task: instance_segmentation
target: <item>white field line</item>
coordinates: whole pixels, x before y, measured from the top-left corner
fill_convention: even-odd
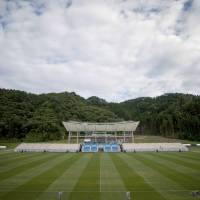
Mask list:
[[[30,191],[17,190],[17,192],[24,193],[36,193],[40,192],[49,193],[54,193],[59,191],[57,190],[50,190],[46,192],[42,190],[37,190],[33,191],[29,190]],[[88,190],[82,191],[74,190],[76,191],[70,190],[62,190],[62,192],[66,192],[79,193],[97,193],[100,191],[94,191],[94,190],[92,191]],[[158,191],[165,192],[186,192],[197,191],[195,190],[161,190],[161,189]],[[127,190],[104,190],[100,192],[109,193],[116,193],[127,192]],[[128,191],[138,193],[142,192],[143,194],[143,192],[150,193],[155,193],[155,191],[153,190],[130,190]],[[0,190],[1,191],[3,192],[5,190]]]
[[[100,186],[100,193],[101,191],[101,153],[100,155],[100,169],[99,167],[100,171],[100,176],[99,180],[100,184],[99,182]]]

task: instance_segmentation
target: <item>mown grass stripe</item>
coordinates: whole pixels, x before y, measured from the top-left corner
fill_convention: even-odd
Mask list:
[[[199,156],[200,152],[200,147],[198,147],[198,150],[191,150],[188,152],[190,155]]]
[[[121,154],[112,154],[111,157],[114,164],[120,175],[122,180],[123,180],[124,184],[126,187],[127,191],[132,191],[131,196],[132,194],[132,198],[137,199],[141,199],[146,200],[150,198],[151,200],[151,198],[155,200],[163,200],[164,198],[158,192],[154,190],[154,188],[149,185],[144,179],[144,178],[137,174],[135,170],[128,165],[122,158],[123,157],[119,156]],[[143,192],[141,193],[134,193],[134,190],[139,191],[139,190],[144,191],[148,191],[148,193]]]
[[[100,174],[101,182],[101,191],[100,195],[102,200],[107,199],[124,200],[124,199],[126,195],[126,188],[123,181],[122,181],[121,177],[114,164],[110,156],[112,155],[104,152],[101,157],[101,176]]]
[[[174,181],[165,176],[161,173],[145,164],[135,159],[135,154],[124,154],[123,156],[126,163],[130,166],[135,169],[135,170],[139,175],[143,177],[145,181],[149,184],[159,193],[166,199],[169,200],[187,200],[191,199],[190,193],[189,191],[184,189],[184,188]]]
[[[24,155],[24,154],[13,152],[5,153],[5,152],[2,154],[0,154],[0,160],[2,160],[6,159],[6,160],[10,158],[11,156],[11,158],[15,157],[19,157],[23,155]]]
[[[200,154],[200,151],[198,150],[195,151],[195,150],[190,151],[194,153]]]
[[[165,176],[165,174],[161,173],[154,168],[152,168],[145,164],[135,159],[135,154],[126,154],[128,156],[132,159],[132,162],[128,159],[126,159],[124,158],[128,164],[131,163],[134,163],[134,165],[133,165],[136,169],[137,173],[144,177],[144,178],[151,186],[155,188],[156,192],[157,191],[168,200],[191,200],[193,199],[191,195],[191,190],[188,190],[183,187],[178,183]],[[136,156],[142,156],[143,153],[139,154]],[[148,153],[144,153],[144,154],[148,154],[149,155]]]
[[[100,186],[99,184],[100,176],[100,153],[92,153],[87,155],[91,156],[90,157],[90,160],[81,175],[78,181],[70,195],[69,199],[72,200],[76,199],[87,200],[89,199],[98,200],[100,199],[100,194],[99,190]],[[91,192],[85,192],[83,191],[93,191]],[[84,193],[81,193],[81,191],[84,192]]]
[[[3,197],[5,199],[11,199],[13,196],[18,199],[24,199],[28,198],[29,200],[32,199],[36,199],[44,190],[48,188],[48,186],[65,172],[66,168],[67,168],[73,164],[76,160],[80,158],[80,155],[76,154],[74,156],[68,157],[45,171],[34,177],[24,184],[20,186],[11,192],[10,192]],[[20,193],[21,190],[24,193]],[[31,191],[31,194],[28,192]]]
[[[122,178],[127,190],[149,190],[153,190],[147,183],[146,185],[144,179],[140,176],[124,162],[119,156],[119,155],[114,154],[112,155],[111,156],[112,160],[121,177]],[[130,181],[133,180],[135,181]]]
[[[13,153],[11,154],[16,153],[14,150],[15,149],[1,149],[0,152],[0,156],[2,154],[6,155],[5,154],[9,155],[7,154]]]
[[[156,161],[167,166],[173,170],[179,172],[177,173],[181,173],[190,180],[191,179],[195,181],[200,181],[200,171],[198,170],[193,169],[183,165],[178,162],[178,163],[175,161],[168,160],[167,158],[160,156],[160,154],[156,153],[158,154],[153,153],[155,154],[148,154],[149,157],[155,159],[156,159]],[[155,157],[157,158],[154,158]]]
[[[42,163],[47,161],[52,158],[56,156],[57,155],[53,155],[49,154],[47,156],[46,154],[44,158],[42,157],[37,157],[37,160],[29,160],[31,161],[27,163],[27,162],[22,165],[16,167],[10,170],[4,172],[0,172],[0,181],[4,181],[3,180],[8,178],[25,171],[33,168],[41,164]]]
[[[134,158],[138,160],[147,165],[153,169],[157,170],[159,172],[170,179],[176,182],[184,188],[190,190],[195,190],[199,188],[199,184],[198,181],[194,180],[193,178],[189,177],[185,174],[175,170],[174,169],[169,167],[169,163],[167,163],[167,165],[164,163],[160,163],[156,157],[154,158],[150,157],[150,155],[146,154],[135,154]]]
[[[5,165],[0,168],[0,172],[2,172],[0,173],[8,171],[15,168],[23,165],[34,161],[44,157],[46,157],[47,154],[43,153],[41,154],[39,153],[38,155],[33,157],[30,155],[31,156],[26,159],[20,162],[16,162],[18,161],[11,163],[10,163],[7,165]]]
[[[199,163],[186,160],[183,158],[177,155],[173,155],[173,156],[170,154],[171,155],[167,154],[160,154],[154,155],[156,154],[151,154],[152,156],[156,156],[158,159],[158,157],[165,160],[165,161],[168,160],[166,161],[171,161],[171,163],[177,163],[175,164],[179,165],[189,168],[193,170],[199,171],[200,169],[200,161]]]
[[[182,162],[181,163],[180,157],[176,159],[172,157],[173,159],[171,160],[167,155],[161,154],[160,153],[156,154],[155,153],[153,154],[149,154],[149,158],[152,159],[156,160],[155,161],[168,167],[172,170],[178,173],[180,173],[185,176],[184,177],[189,179],[190,180],[195,182],[199,182],[200,180],[200,172],[198,168],[194,168],[194,170],[192,167],[186,166],[184,161]],[[191,165],[192,165],[192,163],[188,163]]]
[[[13,153],[13,151],[3,150],[4,149],[0,150],[0,155],[3,154]]]
[[[173,170],[177,171],[178,172],[183,173],[185,177],[188,177],[188,179],[194,179],[194,180],[199,182],[200,180],[200,171],[198,169],[194,169],[191,167],[187,166],[180,162],[179,161],[181,160],[171,160],[167,157],[163,157],[159,155],[156,156],[154,153],[154,156],[158,157],[157,161],[167,166]]]
[[[58,191],[62,191],[63,192],[62,197],[64,199],[69,199],[69,196],[74,187],[79,179],[83,171],[86,167],[90,159],[89,155],[88,154],[85,154],[81,155],[80,159],[79,159],[68,168],[66,170],[63,174],[52,183],[51,184],[41,195],[37,200],[50,199],[54,197],[57,198],[58,192]]]
[[[170,152],[166,153],[163,153],[159,152],[158,154],[162,155],[166,157],[172,157],[172,159],[175,158],[189,163],[200,164],[200,157],[195,156],[190,154],[187,153],[189,152],[179,152],[181,153],[174,152],[168,153]]]
[[[196,150],[193,149],[189,151],[191,152],[191,153],[199,155],[200,153],[200,147],[196,148]]]
[[[35,155],[35,156],[38,154],[31,154],[27,155],[29,154],[26,154],[22,153],[24,154],[19,153],[19,155],[17,154],[18,155],[13,155],[12,157],[0,159],[0,165],[2,165],[6,164],[6,165],[12,162],[22,159],[22,160],[27,158],[32,157]]]
[[[13,166],[16,167],[19,165],[21,165],[23,162],[24,161],[28,162],[28,160],[32,160],[33,158],[42,157],[43,154],[44,156],[44,153],[40,153],[36,154],[32,154],[26,155],[19,157],[14,157],[11,159],[1,162],[0,163],[0,172],[11,169]]]
[[[103,155],[102,153],[101,166],[101,187],[102,191],[118,191],[118,190],[122,191],[122,190],[126,191],[125,185],[124,184],[119,173],[116,168],[116,167],[111,158],[111,155],[113,154],[108,154],[104,153]]]
[[[54,153],[55,156],[47,161],[42,163],[31,169],[27,170],[26,171],[9,178],[4,180],[5,181],[0,182],[0,197],[5,194],[14,190],[15,190],[15,188],[19,187],[27,182],[35,176],[36,176],[55,166],[55,165],[72,156],[72,154],[63,154]]]
[[[190,152],[186,152],[176,153],[172,152],[174,153],[169,153],[169,155],[173,156],[171,157],[176,156],[181,156],[179,157],[184,158],[191,161],[200,162],[200,157],[199,156],[190,154]]]
[[[90,157],[90,162],[88,162],[88,164],[86,168],[83,172],[79,180],[74,189],[75,190],[90,190],[99,191],[99,170],[100,158],[100,154],[95,154],[89,154],[91,158]]]

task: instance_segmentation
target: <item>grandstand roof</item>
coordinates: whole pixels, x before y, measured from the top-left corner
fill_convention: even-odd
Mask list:
[[[69,121],[67,122],[63,122],[63,124],[67,131],[74,132],[82,132],[80,131],[87,132],[103,132],[128,131],[135,131],[139,123],[138,121],[131,121],[113,122],[100,123],[94,122],[96,123],[86,122]]]

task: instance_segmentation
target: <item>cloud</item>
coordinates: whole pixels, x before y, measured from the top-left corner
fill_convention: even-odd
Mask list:
[[[0,87],[19,89],[37,93],[68,91],[74,91],[85,97],[96,95],[111,101],[120,101],[141,96],[155,96],[167,92],[182,92],[200,94],[199,80],[200,72],[200,38],[199,15],[200,4],[198,0],[162,0],[148,1],[96,0],[92,1],[88,0],[50,0],[12,1],[2,0],[0,6]]]

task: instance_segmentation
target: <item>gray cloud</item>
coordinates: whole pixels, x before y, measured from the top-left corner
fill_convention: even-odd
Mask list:
[[[111,101],[120,101],[141,96],[153,96],[168,92],[183,92],[200,94],[199,80],[200,72],[200,31],[199,20],[200,0],[182,0],[178,1],[172,0],[139,1],[103,0],[60,0],[56,1],[52,0],[11,1],[1,0],[0,6],[0,87],[19,89],[37,93],[66,91],[74,91],[85,97],[96,95]]]

